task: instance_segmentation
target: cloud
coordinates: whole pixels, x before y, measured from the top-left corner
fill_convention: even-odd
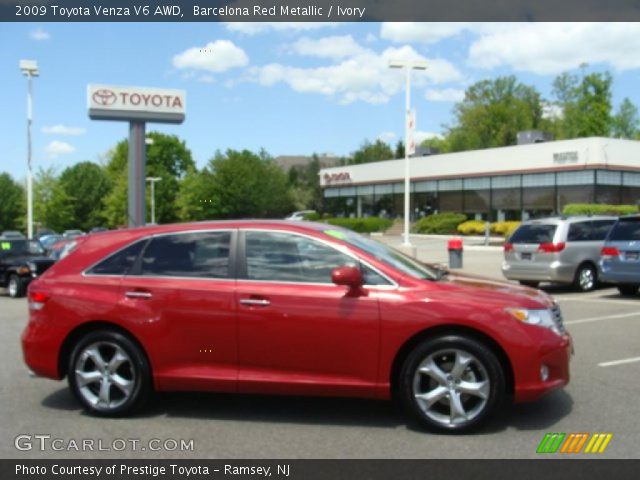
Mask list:
[[[226,71],[233,68],[244,67],[249,63],[249,58],[245,52],[230,41],[226,40],[217,40],[214,42],[210,42],[203,47],[196,47],[190,48],[178,54],[173,57],[173,66],[178,69],[186,69],[203,70],[209,72],[218,73]]]
[[[264,86],[270,86],[283,82],[297,92],[314,93],[335,97],[341,105],[359,101],[376,104],[385,103],[394,95],[404,88],[404,72],[389,69],[389,60],[418,60],[427,61],[429,68],[425,71],[413,73],[413,82],[416,86],[458,81],[462,80],[462,74],[448,61],[440,59],[428,59],[416,52],[412,47],[406,45],[398,48],[391,47],[379,53],[361,47],[361,52],[337,63],[325,66],[308,68],[290,66],[274,63],[252,69],[250,73],[257,82]]]
[[[86,129],[81,127],[71,127],[60,124],[52,126],[46,126],[42,127],[42,132],[46,134],[65,135],[74,136],[83,135],[86,131]]]
[[[458,102],[463,100],[465,95],[465,91],[461,89],[449,88],[442,89],[427,89],[425,93],[425,98],[430,101],[435,102]]]
[[[457,35],[468,28],[472,28],[470,24],[459,22],[420,23],[412,22],[383,22],[380,29],[380,37],[387,40],[397,43],[416,43],[433,44],[443,39]]]
[[[291,45],[290,50],[300,55],[313,56],[322,58],[339,59],[352,56],[363,53],[366,50],[356,42],[351,35],[345,35],[343,36],[333,36],[316,39],[307,38],[307,37],[302,38]]]
[[[294,32],[309,31],[327,28],[336,28],[340,23],[328,22],[230,22],[225,24],[226,29],[232,32],[241,33],[247,35],[254,35],[272,31],[279,32]]]
[[[485,69],[507,67],[519,71],[531,72],[542,75],[550,75],[578,67],[583,62],[592,64],[605,63],[618,70],[624,70],[640,68],[640,27],[640,23],[519,23],[489,24],[471,45],[469,51],[469,63],[473,66]]]
[[[47,145],[44,150],[48,154],[50,158],[55,158],[61,155],[68,154],[72,153],[76,151],[75,147],[67,143],[58,140],[54,140]]]
[[[42,28],[38,28],[34,30],[33,30],[29,33],[29,37],[33,40],[40,41],[50,40],[50,34],[43,29]]]
[[[386,132],[382,132],[378,135],[377,139],[388,144],[395,142],[397,138],[397,134],[394,132],[388,131],[384,131]]]

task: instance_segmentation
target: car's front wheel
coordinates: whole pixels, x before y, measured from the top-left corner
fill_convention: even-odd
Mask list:
[[[460,432],[477,428],[490,416],[503,400],[505,392],[505,375],[500,363],[493,352],[483,344],[471,338],[457,335],[447,335],[426,340],[418,345],[407,357],[402,368],[399,381],[401,398],[407,412],[423,426],[440,431],[453,431]]]
[[[68,382],[73,393],[87,411],[93,414],[104,416],[118,416],[128,413],[141,405],[147,398],[151,390],[151,378],[149,364],[143,352],[130,338],[116,331],[105,330],[92,332],[81,338],[72,351],[68,367]]]

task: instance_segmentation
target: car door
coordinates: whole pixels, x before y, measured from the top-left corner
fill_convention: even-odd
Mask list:
[[[157,387],[161,389],[183,389],[235,391],[237,375],[236,313],[234,267],[235,229],[164,234],[152,237],[147,244],[131,274],[124,277],[121,286],[121,305],[127,321],[136,325],[146,338],[145,344],[151,360]]]
[[[338,266],[360,264],[356,258],[318,239],[291,232],[246,229],[240,233],[241,257],[237,290],[238,312],[238,335],[239,391],[277,393],[369,395],[373,391],[376,382],[380,335],[380,323],[377,291],[368,288],[366,295],[350,296],[347,287],[335,285],[331,280],[331,271]]]

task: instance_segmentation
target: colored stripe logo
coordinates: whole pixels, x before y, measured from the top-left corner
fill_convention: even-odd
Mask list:
[[[545,434],[535,453],[544,454],[553,454],[557,453],[568,454],[586,453],[595,454],[603,454],[614,435],[611,433],[595,433],[593,434],[581,432],[582,433],[549,433]]]

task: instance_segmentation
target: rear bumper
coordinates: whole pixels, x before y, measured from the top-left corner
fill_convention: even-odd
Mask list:
[[[532,262],[528,263],[522,262],[511,262],[503,261],[502,266],[502,272],[505,277],[510,280],[543,281],[558,283],[572,283],[574,279],[576,266],[572,264],[566,264],[559,261],[555,261],[551,263],[537,264]]]
[[[640,285],[640,271],[624,271],[607,262],[600,262],[600,278],[603,282],[615,284],[635,284]]]
[[[36,375],[54,379],[61,379],[62,377],[58,369],[59,347],[62,342],[59,331],[48,326],[47,322],[40,322],[31,320],[28,324],[23,333],[21,339],[24,360],[26,364]]]

